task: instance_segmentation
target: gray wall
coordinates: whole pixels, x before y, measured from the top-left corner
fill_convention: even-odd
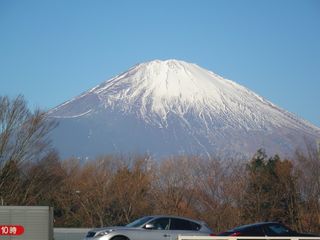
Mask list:
[[[24,227],[25,231],[22,235],[18,236],[1,236],[1,240],[52,240],[53,234],[53,209],[47,206],[0,206],[0,225],[20,225]]]

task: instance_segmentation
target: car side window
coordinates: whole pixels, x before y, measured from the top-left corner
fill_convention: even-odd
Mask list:
[[[154,226],[153,230],[168,230],[169,228],[169,218],[158,218],[154,220],[148,223],[151,224]]]
[[[288,235],[290,232],[290,230],[283,226],[279,224],[271,224],[273,225],[269,225],[265,227],[265,232],[266,230],[267,235],[272,236],[282,236],[280,235],[284,236]]]
[[[187,220],[175,218],[171,218],[170,229],[171,230],[190,230],[197,231],[202,227],[198,224]]]

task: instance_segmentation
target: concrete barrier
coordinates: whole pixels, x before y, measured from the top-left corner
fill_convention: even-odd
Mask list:
[[[88,228],[54,228],[54,240],[83,240],[87,233],[90,229]]]

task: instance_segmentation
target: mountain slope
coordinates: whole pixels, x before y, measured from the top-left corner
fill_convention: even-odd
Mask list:
[[[164,61],[157,60],[140,64],[73,99],[51,110],[48,114],[60,122],[59,127],[53,133],[54,143],[64,156],[95,156],[99,154],[114,153],[143,153],[147,152],[158,157],[166,156],[174,154],[211,154],[228,155],[232,154],[251,155],[259,148],[263,147],[269,152],[287,155],[292,154],[295,149],[304,145],[306,140],[313,142],[320,137],[320,130],[311,124],[278,107],[244,87],[232,81],[223,78],[194,64],[175,60]]]

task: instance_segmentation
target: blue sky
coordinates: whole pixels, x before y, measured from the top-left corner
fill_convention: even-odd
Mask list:
[[[87,90],[138,63],[156,59],[178,59],[194,63],[245,86],[279,106],[315,124],[320,127],[320,1],[314,0],[269,0],[253,1],[243,0],[183,0],[75,0],[0,0],[0,95],[7,95],[13,97],[23,93],[31,108],[40,107],[45,111]]]

